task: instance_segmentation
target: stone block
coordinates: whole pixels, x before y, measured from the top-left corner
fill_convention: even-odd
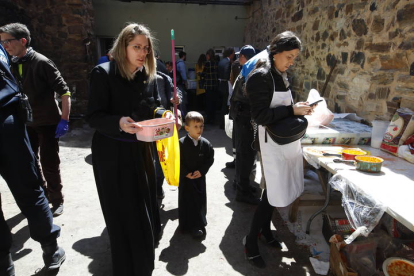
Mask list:
[[[364,108],[363,106],[364,111],[371,112],[375,112],[377,109],[377,103],[375,102],[370,102],[368,101],[364,103]]]
[[[365,44],[365,50],[367,50],[371,51],[375,53],[380,53],[389,52],[391,48],[392,44],[391,42],[387,42],[375,43],[368,42],[366,43]]]
[[[375,93],[369,93],[368,95],[368,99],[371,100],[375,100],[376,98],[376,97]]]
[[[401,29],[396,28],[398,29],[395,30],[388,33],[390,34],[388,35],[390,40],[394,39],[395,38],[401,34]]]
[[[410,75],[413,76],[414,76],[414,62],[413,62],[410,67]]]
[[[320,80],[325,80],[326,76],[326,74],[324,70],[322,69],[324,68],[319,68],[317,74],[317,79]]]
[[[388,99],[390,92],[390,88],[388,87],[378,87],[375,92],[376,98],[379,99],[386,99],[384,100]]]
[[[349,91],[349,84],[345,82],[341,81],[338,81],[337,83],[338,87],[343,89],[347,91],[348,89]]]
[[[329,38],[332,42],[333,41],[338,37],[338,32],[335,32],[331,33],[331,34]]]
[[[375,16],[373,21],[371,27],[372,32],[377,33],[381,32],[384,28],[384,24],[385,22],[384,17],[383,19],[380,15],[376,15],[378,16]]]
[[[395,92],[396,92],[403,95],[413,95],[414,91],[414,87],[413,86],[401,85],[399,84],[395,86]]]
[[[351,62],[355,64],[357,64],[361,66],[361,68],[364,68],[365,60],[365,54],[362,52],[352,52],[351,56],[350,61]]]
[[[301,9],[301,10],[295,13],[292,18],[291,17],[292,22],[296,22],[300,20],[302,20],[303,16],[303,9]]]
[[[414,97],[406,97],[402,98],[400,107],[402,108],[405,107],[410,109],[414,111]]]
[[[405,39],[398,47],[398,49],[405,50],[413,50],[414,48],[414,37],[411,37],[413,38]]]
[[[381,69],[382,70],[406,70],[408,67],[407,61],[405,57],[405,53],[398,53],[393,56],[387,55],[380,55]]]
[[[308,14],[311,16],[314,15],[319,12],[319,7],[313,7],[309,12]]]
[[[370,5],[370,11],[374,11],[377,10],[377,4],[378,3],[374,2]]]
[[[319,29],[320,20],[319,22],[319,20],[315,20],[312,26],[312,30],[316,30],[315,31]]]
[[[392,73],[388,73],[384,74],[385,73],[381,73],[374,75],[371,79],[371,83],[375,84],[384,85],[388,85],[392,83],[394,79],[394,75]]]
[[[368,29],[364,19],[354,19],[352,22],[352,28],[356,35],[359,36],[366,35]]]
[[[358,39],[358,40],[356,44],[356,50],[360,50],[359,51],[363,49],[365,44],[365,40],[362,38]]]
[[[340,41],[345,40],[347,37],[346,32],[342,29],[341,29],[339,37]]]
[[[348,15],[352,13],[353,9],[353,4],[348,4],[350,5],[346,5],[345,11],[346,15]]]
[[[335,7],[333,6],[329,6],[328,9],[328,19],[330,20],[334,19]]]
[[[407,26],[411,26],[414,25],[414,15],[413,17],[414,11],[414,4],[407,4],[409,5],[405,5],[402,9],[398,10],[397,15],[397,22],[398,22],[400,27],[402,28]]]
[[[325,30],[322,35],[322,38],[324,42],[329,36],[329,33]]]

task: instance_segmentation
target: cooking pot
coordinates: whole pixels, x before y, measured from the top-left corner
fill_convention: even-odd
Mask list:
[[[327,156],[333,156],[342,157],[344,161],[345,160],[355,160],[355,157],[358,156],[366,155],[367,153],[367,152],[357,148],[347,148],[349,149],[344,149],[339,153],[325,153],[322,155]]]
[[[355,157],[356,163],[356,169],[362,171],[369,172],[373,172],[373,173],[382,171],[381,170],[382,164],[384,160],[382,158],[373,156],[357,156]]]

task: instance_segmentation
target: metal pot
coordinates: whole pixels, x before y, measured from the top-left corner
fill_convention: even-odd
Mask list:
[[[382,164],[384,160],[381,158],[373,156],[357,156],[355,157],[356,163],[356,169],[361,171],[377,173],[381,171]]]
[[[355,160],[355,157],[358,156],[366,155],[367,153],[367,152],[360,149],[348,148],[350,149],[346,149],[342,150],[342,158],[345,160]]]

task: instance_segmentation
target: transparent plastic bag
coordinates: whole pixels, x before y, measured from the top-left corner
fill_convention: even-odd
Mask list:
[[[327,104],[324,98],[322,98],[317,90],[313,89],[311,89],[309,93],[307,101],[310,103],[314,102],[318,100],[322,100],[322,101],[318,103],[313,112],[312,115],[306,115],[305,117],[308,121],[308,125],[309,127],[314,126],[318,126],[322,125],[326,126],[330,124],[333,120],[334,118],[334,114],[328,109]]]
[[[348,245],[359,236],[362,235],[366,237],[374,228],[378,223],[383,215],[386,207],[380,202],[375,201],[373,198],[356,190],[353,184],[342,177],[340,173],[333,176],[330,181],[331,186],[342,193],[342,205],[349,221],[351,225],[356,231],[345,240]]]

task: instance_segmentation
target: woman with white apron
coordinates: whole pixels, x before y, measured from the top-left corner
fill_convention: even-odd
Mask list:
[[[264,60],[259,60],[254,70],[247,81],[246,88],[251,104],[252,118],[258,126],[258,135],[260,147],[261,158],[266,186],[263,191],[261,201],[257,208],[252,221],[249,234],[243,240],[246,257],[253,266],[262,268],[266,265],[259,251],[257,241],[258,236],[262,236],[270,247],[281,248],[280,242],[271,234],[270,225],[274,207],[286,207],[303,193],[304,184],[302,153],[300,139],[287,144],[280,145],[273,141],[266,132],[265,126],[276,122],[287,117],[295,115],[308,115],[312,113],[312,108],[304,102],[293,103],[292,97],[287,78],[286,70],[291,66],[301,50],[301,41],[294,33],[287,31],[275,36],[269,47],[269,57]]]

